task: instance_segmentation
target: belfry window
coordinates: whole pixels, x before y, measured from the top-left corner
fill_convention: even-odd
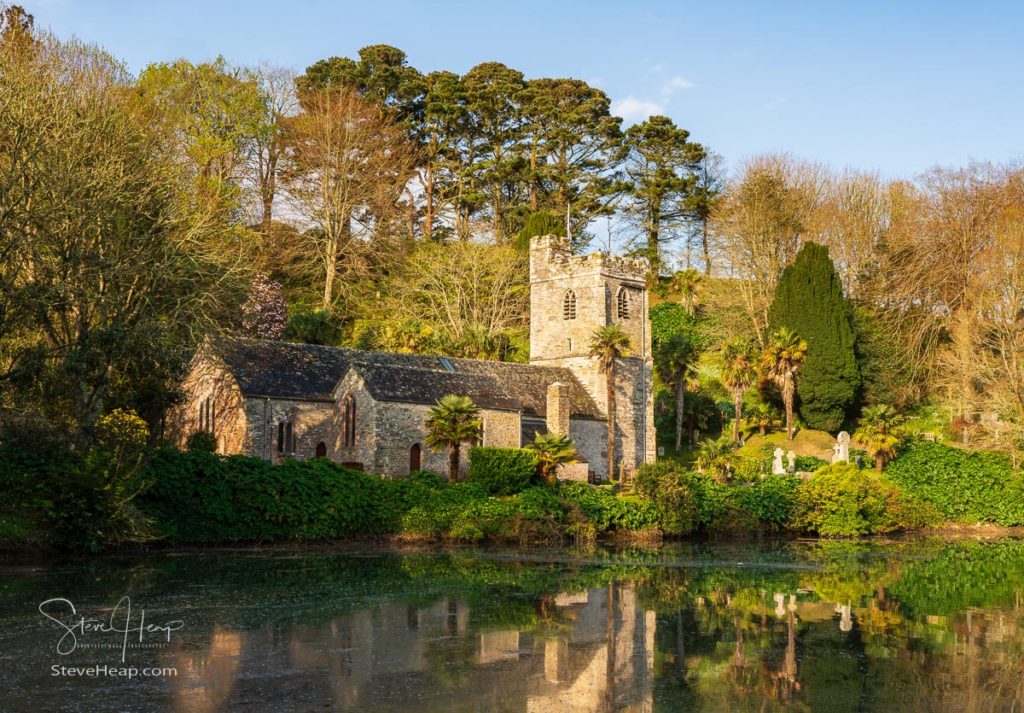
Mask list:
[[[576,319],[577,313],[577,305],[576,294],[572,289],[566,291],[563,300],[563,320],[572,320]]]
[[[620,319],[629,319],[630,314],[629,295],[628,290],[624,288],[620,288],[617,297],[617,317]]]

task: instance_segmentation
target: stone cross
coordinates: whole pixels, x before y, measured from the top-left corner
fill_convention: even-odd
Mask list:
[[[776,448],[774,451],[774,456],[772,466],[772,473],[777,475],[786,473],[786,471],[782,461],[784,452],[781,448]]]

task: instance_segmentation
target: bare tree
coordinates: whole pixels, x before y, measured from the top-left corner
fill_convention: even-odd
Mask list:
[[[312,93],[304,99],[305,111],[288,122],[288,143],[291,166],[283,175],[294,211],[308,228],[303,235],[322,266],[323,308],[333,310],[337,299],[339,270],[345,275],[353,277],[366,276],[377,261],[386,255],[391,222],[400,209],[399,202],[414,169],[414,152],[404,131],[395,125],[381,108],[368,104],[352,90],[336,89]]]
[[[295,72],[289,68],[263,63],[246,71],[247,77],[259,87],[262,105],[262,117],[251,143],[248,168],[257,193],[260,207],[260,223],[262,232],[266,235],[272,223],[274,202],[277,194],[277,179],[286,155],[285,126],[288,120],[296,114],[298,106],[294,80]]]

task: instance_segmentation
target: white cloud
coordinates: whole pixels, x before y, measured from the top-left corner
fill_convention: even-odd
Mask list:
[[[695,85],[692,82],[681,76],[677,75],[665,81],[661,87],[661,92],[663,96],[670,96],[679,91],[691,88]]]
[[[613,101],[611,108],[611,114],[622,117],[625,123],[629,124],[639,122],[653,115],[657,115],[664,114],[664,107],[660,104],[656,102],[639,99],[633,96],[629,96],[623,99]]]

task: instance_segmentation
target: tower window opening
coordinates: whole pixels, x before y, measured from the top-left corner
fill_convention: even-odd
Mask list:
[[[573,290],[567,290],[563,299],[563,320],[572,320],[576,319],[577,313],[577,304],[576,295]]]
[[[624,288],[620,288],[617,297],[617,315],[619,319],[629,319],[630,313],[629,296],[628,291]]]

